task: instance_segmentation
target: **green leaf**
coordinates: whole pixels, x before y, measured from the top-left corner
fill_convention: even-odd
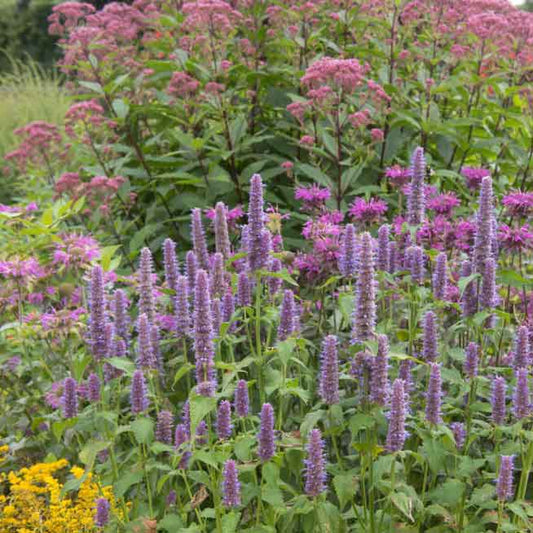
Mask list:
[[[294,338],[290,338],[277,344],[278,357],[280,361],[284,366],[288,365],[288,364],[294,353],[295,348],[296,344],[296,340]]]
[[[131,429],[133,432],[138,443],[141,444],[149,444],[153,440],[154,428],[154,423],[151,419],[147,418],[138,418],[131,423]]]
[[[306,437],[310,430],[314,428],[319,420],[323,417],[326,412],[325,410],[319,410],[315,411],[312,411],[306,414],[304,419],[300,427],[300,431],[302,436]]]
[[[433,502],[438,503],[441,505],[453,507],[459,503],[462,497],[465,487],[464,483],[456,479],[448,479],[440,486],[431,491],[429,495]]]
[[[240,519],[241,514],[234,511],[230,512],[225,514],[222,518],[222,531],[225,533],[234,533],[237,529]]]
[[[191,434],[195,434],[196,429],[200,421],[201,421],[210,413],[216,409],[216,399],[211,397],[207,397],[191,393],[189,399],[191,427]]]
[[[391,495],[390,498],[392,502],[410,521],[415,522],[412,514],[413,510],[413,501],[410,497],[405,494],[400,492],[396,492]]]
[[[339,474],[333,478],[333,485],[338,498],[340,503],[341,509],[353,498],[357,490],[358,482],[357,477],[353,474],[345,473],[347,474]]]
[[[324,186],[329,187],[332,185],[330,178],[323,172],[319,169],[308,164],[304,163],[305,164],[300,164],[296,165],[296,170],[301,172],[310,178],[314,180]]]
[[[159,520],[157,525],[158,529],[163,529],[169,533],[173,533],[177,531],[183,531],[183,522],[180,516],[176,514],[166,514],[163,519]]]
[[[133,375],[136,367],[134,362],[124,357],[114,357],[105,360],[106,363],[116,368],[125,372],[129,376]]]
[[[105,441],[100,441],[94,440],[88,442],[79,453],[79,458],[82,463],[86,466],[87,471],[90,471],[92,468],[96,459],[97,454],[101,451],[107,449],[110,443]]]
[[[114,493],[117,498],[121,498],[126,492],[130,487],[138,483],[143,479],[144,475],[142,471],[126,471],[114,485]]]

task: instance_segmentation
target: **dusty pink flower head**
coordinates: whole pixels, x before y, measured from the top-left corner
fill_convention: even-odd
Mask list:
[[[309,135],[305,135],[303,136],[302,136],[299,142],[302,146],[313,146],[315,142],[315,138]]]
[[[350,94],[358,88],[362,87],[364,83],[364,78],[369,69],[369,65],[361,65],[357,59],[337,59],[329,57],[323,57],[312,64],[306,71],[304,75],[301,79],[301,83],[308,89],[317,89],[325,85],[330,87],[335,90]]]
[[[189,74],[179,71],[178,72],[174,72],[168,86],[167,90],[168,94],[174,97],[179,97],[184,98],[193,96],[199,88],[199,82],[193,78]]]

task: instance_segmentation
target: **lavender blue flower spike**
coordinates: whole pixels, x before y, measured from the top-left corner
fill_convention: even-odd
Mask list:
[[[435,363],[430,363],[430,376],[426,399],[426,407],[425,412],[426,420],[432,424],[438,424],[442,422],[441,415],[442,387],[440,367],[441,366]]]
[[[224,262],[224,258],[222,254],[217,252],[213,256],[210,280],[210,292],[212,297],[220,296],[225,293],[226,286],[225,271]]]
[[[461,298],[461,306],[463,317],[473,316],[477,309],[477,289],[475,281],[472,281],[467,284],[463,291]],[[466,278],[473,274],[473,270],[471,261],[467,259],[462,262],[460,274],[462,278]]]
[[[176,244],[172,239],[168,238],[164,241],[163,251],[164,253],[164,262],[165,278],[167,285],[168,289],[176,290],[177,281],[179,274],[179,265],[175,250]]]
[[[198,266],[202,269],[208,270],[210,265],[209,257],[204,230],[202,223],[202,216],[201,209],[195,207],[192,212],[191,232],[194,252],[198,262]]]
[[[95,373],[91,373],[88,378],[88,398],[90,402],[95,403],[100,401],[101,387],[101,382],[99,377]]]
[[[410,189],[408,199],[408,223],[412,225],[419,225],[424,221],[425,215],[425,206],[426,202],[425,195],[425,185],[426,163],[423,148],[417,147],[414,151],[411,161],[411,178]]]
[[[236,415],[241,418],[248,416],[249,412],[249,402],[248,387],[246,381],[241,379],[237,384],[234,395],[234,407]]]
[[[389,347],[387,335],[378,335],[378,348],[376,357],[373,360],[370,385],[370,400],[380,406],[385,406],[389,399],[390,388],[388,374],[388,355]]]
[[[411,274],[412,281],[417,284],[421,284],[424,282],[425,274],[425,257],[424,250],[419,246],[410,246],[406,251],[406,265],[409,270]]]
[[[239,274],[238,278],[237,293],[237,302],[240,307],[250,306],[252,301],[252,296],[251,285],[249,277],[247,272],[244,271]]]
[[[513,415],[519,420],[528,417],[531,413],[531,406],[529,382],[528,370],[525,368],[519,368],[516,372],[516,383],[513,395]]]
[[[190,335],[190,321],[189,290],[188,280],[186,276],[179,276],[177,281],[176,288],[175,305],[174,303],[176,322],[176,336],[181,339],[182,339]]]
[[[227,208],[223,202],[218,202],[215,207],[215,218],[214,222],[215,238],[215,246],[216,252],[221,253],[226,261],[231,255],[231,246],[229,236],[227,220]]]
[[[217,432],[217,437],[222,440],[230,438],[232,433],[231,414],[231,405],[229,401],[223,399],[220,403],[218,408],[216,428]]]
[[[346,277],[354,277],[357,271],[357,264],[358,246],[355,227],[353,224],[348,224],[345,229],[341,242],[338,264],[339,269],[342,275]]]
[[[294,293],[289,289],[284,290],[284,296],[281,304],[278,331],[278,341],[285,341],[294,331],[294,319],[296,311],[295,310]]]
[[[513,365],[515,369],[521,368],[525,368],[529,367],[531,362],[530,359],[529,330],[527,326],[523,325],[517,329],[515,341],[515,347]]]
[[[449,426],[454,436],[455,441],[457,449],[461,450],[465,444],[466,436],[466,428],[464,423],[458,422],[454,422]]]
[[[141,254],[139,270],[139,314],[145,314],[150,324],[154,323],[155,311],[155,304],[153,292],[153,281],[152,277],[153,273],[153,266],[152,255],[149,249],[146,247],[141,250]]]
[[[326,481],[327,477],[326,470],[326,461],[324,453],[324,442],[321,433],[319,429],[312,429],[309,434],[309,440],[306,448],[307,452],[307,457],[304,462],[305,466],[304,474],[305,480],[305,492],[308,496],[317,497],[326,490]]]
[[[267,265],[265,262],[267,258],[264,252],[264,237],[263,233],[264,227],[264,214],[263,207],[264,203],[263,196],[263,186],[261,177],[258,173],[251,177],[250,186],[249,200],[247,244],[248,252],[248,263],[251,271],[255,271],[263,268]]]
[[[156,440],[165,444],[171,445],[173,436],[173,414],[169,411],[163,410],[158,413],[155,432],[155,436]]]
[[[493,258],[494,224],[494,211],[493,202],[492,179],[488,176],[482,179],[479,197],[479,207],[476,216],[476,227],[473,254],[473,266],[475,272],[484,275],[485,271],[485,266],[488,259]]]
[[[275,452],[274,420],[274,412],[272,407],[269,403],[265,403],[262,407],[260,420],[260,429],[258,437],[259,444],[258,455],[262,462],[265,462],[271,459]]]
[[[448,280],[447,279],[448,275],[447,258],[446,253],[442,252],[437,256],[433,278],[433,294],[436,299],[440,300],[444,300],[446,296]]]
[[[277,294],[282,287],[283,281],[281,278],[273,277],[269,277],[267,281],[270,295],[273,296]],[[277,273],[282,270],[282,264],[279,258],[273,258],[270,263],[270,272]]]
[[[70,377],[66,377],[63,383],[63,392],[61,400],[62,409],[63,417],[67,419],[73,418],[77,416],[78,412],[77,389],[77,385],[76,380]]]
[[[496,286],[496,264],[493,258],[488,258],[484,263],[484,271],[482,276],[480,293],[479,298],[480,310],[493,308],[497,305]]]
[[[403,449],[407,434],[405,429],[406,415],[406,392],[404,388],[404,381],[398,378],[393,382],[391,396],[390,405],[389,424],[386,443],[386,448],[389,453],[394,453]]]
[[[514,456],[500,456],[500,466],[497,481],[497,494],[498,500],[503,501],[510,500],[514,494],[513,484],[514,460]]]
[[[198,269],[198,261],[195,253],[191,250],[186,253],[186,260],[185,258],[186,266],[186,274],[188,281],[188,286],[189,294],[193,295],[195,286],[196,276]]]
[[[181,458],[177,468],[181,469],[186,469],[191,455],[191,451],[187,451],[187,446],[190,440],[189,433],[185,424],[180,424],[176,426],[174,441],[175,450],[181,452]]]
[[[146,382],[142,370],[136,370],[133,375],[132,380],[130,398],[132,414],[138,414],[148,409],[149,403],[147,396]]]
[[[120,338],[124,339],[127,343],[129,339],[129,327],[130,327],[127,308],[127,300],[125,292],[121,289],[117,289],[114,294],[114,321],[115,335]]]
[[[471,379],[477,376],[478,372],[479,360],[479,347],[476,343],[472,342],[468,344],[466,349],[465,362],[464,367],[465,375]]]
[[[238,479],[238,472],[236,464],[234,460],[230,459],[224,463],[222,490],[222,499],[224,507],[229,508],[237,507],[241,505],[241,492],[240,483]]]
[[[339,402],[339,368],[337,348],[337,338],[333,335],[329,335],[324,339],[321,360],[321,367],[319,385],[319,392],[320,396],[325,403],[329,405],[335,404]]]
[[[106,317],[104,288],[103,271],[99,265],[95,265],[91,271],[90,292],[90,307],[89,330],[89,340],[92,355],[96,361],[100,361],[106,356],[107,346],[105,328],[107,321]]]
[[[222,318],[223,322],[230,323],[233,315],[235,311],[235,299],[232,290],[230,286],[228,286],[222,300]],[[230,330],[233,329],[230,325]]]
[[[96,501],[96,511],[94,521],[95,526],[99,528],[104,528],[108,523],[109,519],[110,505],[109,501],[105,498],[98,498]]]
[[[141,314],[138,320],[138,343],[137,366],[140,368],[153,369],[157,368],[157,360],[153,348],[151,336],[151,327],[148,318],[146,314]]]
[[[506,387],[507,387],[505,378],[501,376],[496,376],[492,382],[492,393],[491,397],[492,413],[492,421],[497,425],[502,425],[505,423],[506,413]]]
[[[437,333],[436,314],[432,311],[427,311],[424,317],[423,328],[423,346],[422,355],[425,361],[430,362],[435,362],[438,356],[437,341],[438,343]]]
[[[389,251],[390,225],[384,224],[379,228],[378,233],[378,240],[377,263],[377,269],[385,272],[389,271]]]

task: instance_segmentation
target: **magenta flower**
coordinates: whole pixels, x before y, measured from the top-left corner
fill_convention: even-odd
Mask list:
[[[465,177],[466,183],[468,188],[473,189],[478,189],[480,185],[483,178],[490,175],[490,171],[488,169],[472,167],[463,167],[461,170],[461,174]]]
[[[513,216],[523,217],[530,215],[533,211],[533,193],[517,191],[504,196],[501,203],[506,207],[507,213]]]
[[[331,192],[329,188],[322,188],[315,184],[309,187],[298,187],[295,191],[295,199],[303,202],[303,209],[307,211],[311,211],[315,209],[322,209],[325,203],[331,196]]]
[[[356,198],[349,210],[349,215],[355,220],[369,224],[380,222],[388,207],[385,201],[377,198],[370,198],[368,201],[362,198]]]
[[[448,192],[450,193],[445,193],[434,196],[427,201],[427,208],[434,211],[435,213],[445,215],[451,215],[454,208],[460,205],[460,201],[457,197],[454,192]]]
[[[393,167],[388,167],[385,171],[385,177],[389,179],[390,184],[395,188],[401,188],[409,183],[411,179],[412,173],[411,168],[405,168],[398,165],[391,166]]]
[[[498,228],[498,238],[501,248],[515,253],[533,248],[533,233],[528,225],[524,225],[520,227],[511,227],[505,224],[500,224]]]

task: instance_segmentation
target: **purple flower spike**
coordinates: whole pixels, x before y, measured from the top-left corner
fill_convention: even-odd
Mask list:
[[[235,311],[235,299],[232,290],[230,286],[228,286],[222,300],[222,318],[223,322],[230,323],[233,315]],[[230,326],[230,330],[232,329]]]
[[[105,327],[107,322],[106,316],[103,271],[101,267],[97,265],[91,270],[90,293],[90,307],[89,330],[89,334],[91,353],[96,361],[101,361],[106,355],[107,347],[105,331]]]
[[[188,284],[189,294],[194,294],[194,290],[196,278],[197,270],[198,272],[198,262],[195,253],[192,251],[188,251],[186,255],[186,275],[188,280]]]
[[[136,370],[133,375],[132,380],[130,398],[132,414],[139,414],[149,408],[149,401],[147,397],[146,384],[142,370]]]
[[[285,341],[294,331],[294,319],[296,311],[295,310],[294,293],[289,289],[284,290],[284,296],[281,304],[278,331],[278,341]]]
[[[239,306],[243,307],[250,306],[252,301],[252,296],[251,285],[249,277],[247,272],[241,272],[238,277],[237,294],[237,301]]]
[[[274,412],[272,407],[269,403],[265,403],[262,407],[260,419],[260,429],[258,437],[259,444],[258,455],[262,462],[266,462],[272,458],[275,452],[274,420]]]
[[[96,501],[96,511],[94,521],[96,527],[100,528],[104,528],[107,524],[109,520],[110,505],[109,501],[105,498],[98,498]]]
[[[90,402],[95,403],[100,402],[101,386],[101,382],[99,377],[95,373],[91,373],[88,378],[88,398]]]
[[[138,321],[138,349],[137,366],[142,369],[146,368],[151,369],[157,368],[157,360],[153,348],[151,336],[151,327],[148,318],[146,314],[141,314]]]
[[[114,294],[114,321],[115,335],[127,342],[129,338],[129,321],[127,311],[127,300],[125,292],[121,289],[117,289]]]
[[[361,238],[359,265],[359,270],[355,288],[355,301],[353,317],[353,327],[352,336],[355,341],[364,341],[373,338],[376,318],[376,304],[375,299],[376,285],[374,265],[374,254],[372,238],[368,232],[364,232]]]
[[[396,379],[393,383],[392,388],[390,404],[389,424],[386,443],[386,448],[389,453],[393,453],[402,450],[407,436],[405,428],[406,415],[407,395],[404,386],[404,381],[401,379]]]
[[[189,441],[189,433],[185,424],[180,424],[176,426],[174,441],[174,444],[176,451],[181,453],[181,458],[177,468],[181,469],[186,469],[191,455],[191,452],[187,450]]]
[[[157,418],[157,422],[155,432],[155,436],[156,440],[165,444],[172,445],[173,427],[173,414],[169,411],[163,410],[159,412]]]
[[[408,199],[408,223],[412,225],[419,225],[424,221],[425,215],[425,206],[426,202],[425,193],[425,185],[426,163],[423,148],[417,147],[414,151],[411,161],[411,180]]]
[[[248,221],[248,236],[247,243],[249,267],[251,271],[255,271],[264,268],[267,257],[264,252],[264,237],[263,233],[264,227],[264,214],[263,207],[264,203],[263,196],[263,186],[261,177],[258,173],[252,176],[250,183]]]
[[[428,422],[432,424],[437,424],[441,423],[441,411],[442,389],[440,365],[436,363],[430,363],[430,369],[431,367],[429,382],[426,399],[426,404],[425,415]]]
[[[249,401],[248,388],[247,384],[245,380],[239,380],[236,387],[234,395],[234,407],[236,415],[241,418],[247,417],[249,413]]]
[[[339,402],[339,368],[337,348],[337,338],[333,335],[329,335],[324,340],[323,345],[323,349],[321,357],[321,368],[319,386],[319,392],[320,396],[325,403],[329,405],[335,404]]]
[[[436,299],[440,300],[444,300],[446,295],[448,282],[448,278],[447,257],[445,252],[441,252],[437,257],[433,277],[433,294]]]
[[[63,392],[61,400],[62,410],[64,418],[68,419],[76,417],[78,413],[77,388],[76,380],[70,377],[66,377],[64,381],[63,386]]]
[[[414,365],[413,361],[409,359],[404,359],[400,361],[398,376],[400,379],[404,381],[404,386],[406,397],[414,388],[413,378],[412,373],[412,369]]]
[[[213,256],[210,281],[210,292],[212,297],[216,296],[220,296],[225,293],[226,286],[225,271],[224,262],[224,258],[222,254],[217,252]]]
[[[155,304],[153,292],[153,281],[152,277],[153,271],[153,266],[152,255],[149,249],[146,247],[141,250],[141,254],[139,270],[139,315],[145,314],[150,324],[154,323],[155,311]]]
[[[345,229],[341,242],[338,264],[339,269],[342,275],[346,277],[352,277],[356,275],[357,271],[357,265],[358,245],[355,227],[353,224],[348,224]]]
[[[497,425],[502,425],[505,423],[506,413],[506,387],[507,387],[505,378],[497,375],[492,382],[492,393],[491,397],[492,413],[492,421]]]
[[[479,347],[476,343],[472,342],[467,345],[464,367],[465,375],[472,379],[477,376],[478,372],[479,360]]]
[[[476,283],[473,281],[467,284],[463,291],[461,298],[461,306],[463,317],[473,316],[477,309],[477,296]],[[465,260],[461,265],[461,278],[466,278],[473,274],[472,264],[470,260]]]
[[[197,446],[203,446],[207,444],[208,442],[208,428],[207,423],[203,420],[201,421],[200,421],[196,429],[195,439]]]
[[[179,264],[177,259],[175,250],[176,244],[172,239],[168,238],[164,241],[163,251],[164,253],[164,260],[165,278],[168,288],[176,291],[177,281],[179,274]]]
[[[515,351],[513,363],[513,367],[516,369],[529,367],[530,363],[530,355],[529,334],[529,330],[527,326],[523,325],[517,329],[515,341]]]
[[[213,332],[215,337],[219,336],[221,324],[222,324],[222,304],[220,298],[214,298],[211,303],[212,322]]]
[[[492,183],[492,179],[488,176],[482,179],[479,197],[479,207],[476,216],[476,227],[473,254],[474,271],[481,274],[483,276],[485,272],[485,266],[488,259],[493,257],[494,225],[494,215]]]
[[[277,294],[282,287],[283,281],[281,278],[273,277],[269,277],[267,281],[268,286],[270,295],[273,296]],[[270,272],[277,273],[282,270],[282,264],[279,258],[273,258],[270,264]]]
[[[215,246],[216,252],[221,253],[226,261],[231,255],[231,248],[228,230],[227,217],[227,208],[223,202],[218,202],[215,207],[215,218],[214,222],[215,238]]]
[[[222,440],[230,438],[232,433],[231,414],[231,405],[229,401],[223,400],[219,405],[217,415],[217,422],[216,426],[217,432],[217,437]]]
[[[176,287],[175,305],[176,329],[176,336],[181,339],[182,339],[190,335],[190,318],[189,295],[189,291],[188,280],[186,276],[178,276]]]
[[[396,241],[391,241],[388,245],[388,272],[393,275],[398,269],[398,263],[399,259],[398,255],[398,247]]]
[[[462,449],[465,443],[466,435],[466,429],[464,424],[460,422],[454,422],[449,426],[454,436],[455,441],[457,449],[460,450]]]
[[[307,453],[307,457],[304,462],[305,466],[304,476],[305,478],[305,493],[311,497],[316,497],[326,491],[326,482],[327,478],[326,469],[326,461],[324,453],[324,442],[321,433],[319,429],[312,429],[309,434],[309,440],[306,449]]]
[[[373,358],[372,365],[370,387],[370,400],[380,406],[385,406],[389,399],[389,394],[388,363],[388,357],[389,347],[387,335],[378,335],[378,348],[376,357]]]
[[[196,367],[197,390],[199,394],[206,396],[213,396],[216,389],[216,372],[214,366],[214,352],[213,331],[211,309],[211,303],[209,293],[207,273],[203,270],[199,270],[197,274],[195,286],[194,311],[194,347]]]
[[[497,496],[499,501],[503,501],[510,500],[514,494],[513,484],[514,460],[514,456],[500,456],[500,465],[499,474],[497,480]]]
[[[378,231],[378,240],[377,263],[377,269],[385,272],[389,271],[389,250],[390,226],[386,224],[380,227]]]
[[[406,251],[406,263],[411,275],[412,281],[417,284],[421,284],[424,282],[425,274],[425,257],[424,250],[419,246],[410,246]]]
[[[210,262],[209,259],[209,255],[207,247],[205,235],[202,223],[202,218],[201,209],[195,207],[192,211],[192,215],[191,232],[194,252],[197,258],[198,264],[201,269],[208,270]]]
[[[422,353],[423,357],[426,362],[435,362],[438,356],[437,340],[437,331],[436,316],[433,311],[427,311],[424,317],[423,330],[423,349]]]
[[[241,506],[241,494],[240,483],[238,479],[238,473],[236,464],[234,460],[229,459],[224,464],[222,488],[223,504],[226,508],[231,508]]]
[[[516,372],[516,383],[513,395],[513,413],[518,420],[528,417],[531,413],[530,393],[528,375],[528,370],[525,368],[519,368]]]
[[[482,277],[480,293],[479,299],[480,309],[490,309],[495,307],[497,303],[496,288],[496,264],[493,258],[488,258],[484,263],[484,272]]]
[[[156,367],[162,376],[164,373],[164,363],[162,353],[160,347],[160,338],[159,327],[156,325],[152,325],[150,329],[150,342],[155,360],[155,369]]]

